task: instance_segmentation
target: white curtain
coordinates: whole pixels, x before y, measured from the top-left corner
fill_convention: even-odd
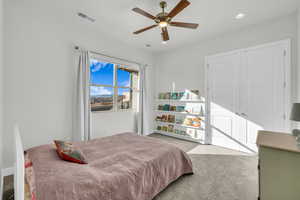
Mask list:
[[[80,50],[79,56],[78,59],[78,67],[77,65],[78,70],[77,77],[76,106],[77,113],[76,114],[76,119],[74,123],[74,124],[76,128],[73,132],[73,141],[85,141],[90,140],[90,127],[91,129],[90,122],[91,124],[90,115],[90,106],[89,83],[90,77],[89,52],[87,51]]]
[[[141,135],[145,135],[149,134],[149,110],[150,108],[149,103],[149,99],[148,97],[149,95],[147,91],[147,83],[148,83],[146,71],[146,65],[142,65],[144,66],[140,66],[140,88],[139,107],[138,126],[138,134]]]

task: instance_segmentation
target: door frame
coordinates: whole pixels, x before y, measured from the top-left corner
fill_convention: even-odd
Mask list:
[[[210,83],[211,79],[210,68],[209,60],[215,57],[224,56],[231,54],[240,52],[244,52],[261,48],[277,45],[282,45],[284,48],[283,56],[285,57],[284,62],[285,76],[284,74],[285,80],[285,91],[284,89],[285,97],[285,111],[284,116],[286,120],[285,126],[287,131],[291,132],[292,123],[288,119],[290,114],[291,104],[291,95],[292,91],[291,82],[291,39],[287,39],[281,40],[269,43],[267,43],[250,47],[238,49],[222,53],[214,54],[205,56],[205,63],[204,67],[205,77],[205,93],[207,114],[206,115],[207,118],[206,123],[205,143],[208,144],[212,144],[212,138],[211,115],[211,100]]]

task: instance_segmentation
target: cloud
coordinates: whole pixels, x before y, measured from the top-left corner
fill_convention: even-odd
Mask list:
[[[130,81],[128,80],[126,80],[122,82],[121,81],[120,86],[125,87],[130,87]]]
[[[107,89],[104,87],[91,86],[90,89],[90,93],[92,96],[103,95],[112,95],[112,91],[111,91],[108,89]]]
[[[96,60],[91,60],[90,62],[91,68],[91,72],[96,72],[100,70],[100,69],[105,67],[108,63],[100,62],[99,62]]]

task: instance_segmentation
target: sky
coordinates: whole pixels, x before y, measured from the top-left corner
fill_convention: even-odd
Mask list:
[[[113,85],[113,76],[114,64],[104,62],[100,62],[92,59],[90,62],[91,80],[91,84],[112,85]],[[130,83],[130,73],[122,70],[118,70],[117,73],[118,78],[117,82],[118,86],[128,87]],[[113,93],[113,88],[109,87],[99,87],[91,86],[90,91],[90,92],[92,96],[105,95],[112,95]],[[123,93],[123,92],[127,92],[130,90],[121,88],[117,90],[119,95]]]

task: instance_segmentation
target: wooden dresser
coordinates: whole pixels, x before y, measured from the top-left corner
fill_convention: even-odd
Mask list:
[[[279,133],[264,131],[259,131],[257,139],[257,144],[259,148],[259,163],[258,167],[259,171],[259,200],[300,200],[300,147],[298,147],[295,137],[290,134],[283,133]]]

